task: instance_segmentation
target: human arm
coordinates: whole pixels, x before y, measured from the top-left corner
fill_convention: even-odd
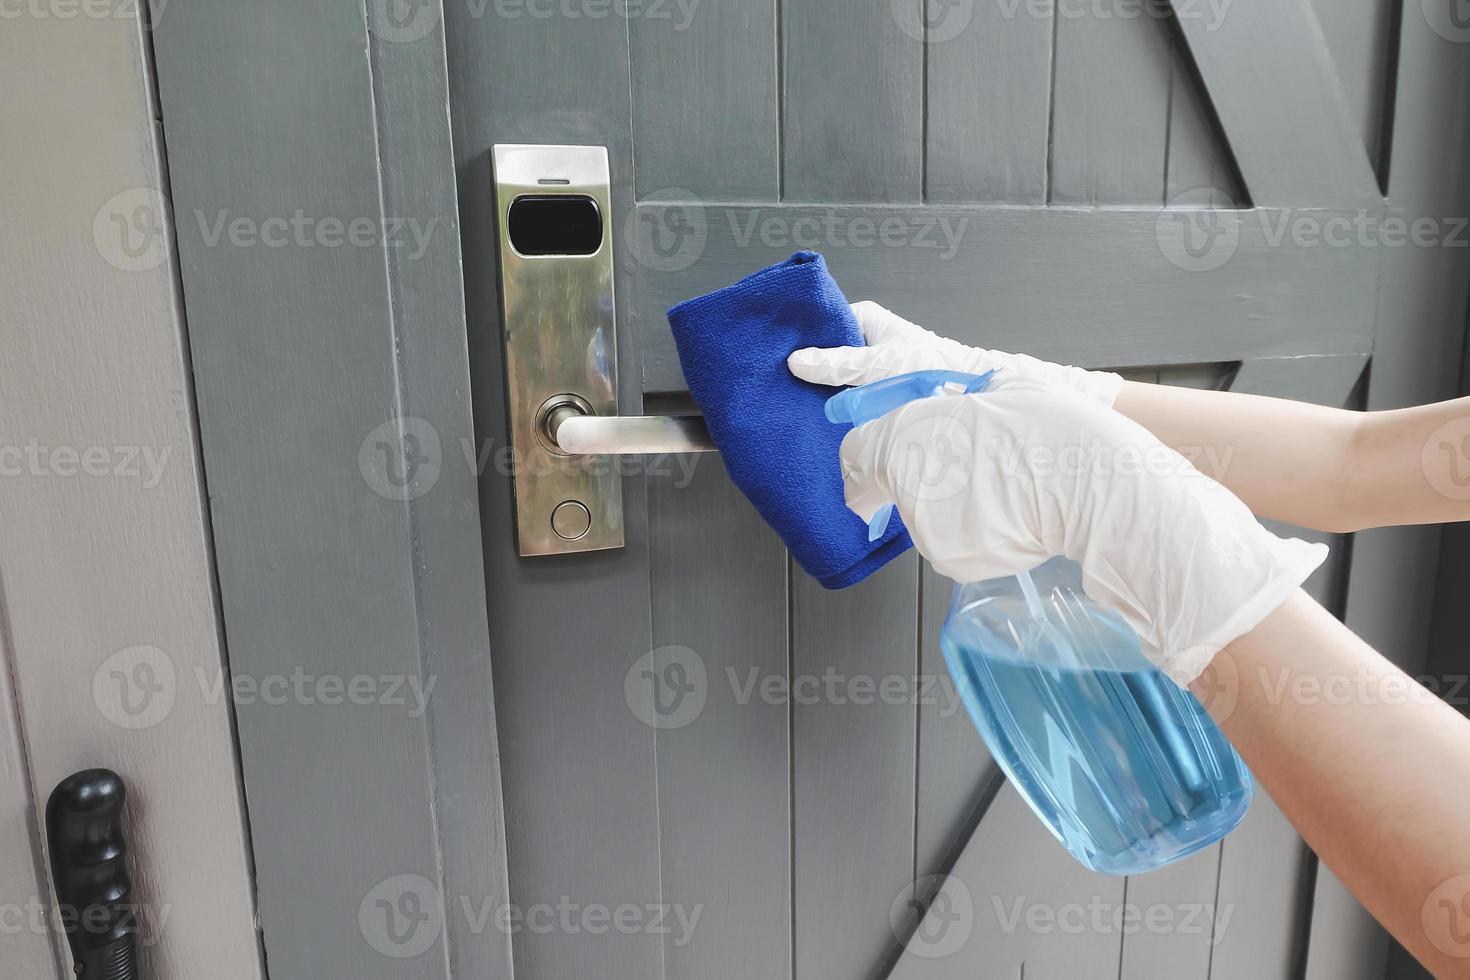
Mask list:
[[[1200,470],[1228,487],[1258,515],[1328,532],[1351,532],[1372,527],[1470,520],[1470,398],[1394,411],[1362,413],[1261,396],[1124,382],[1112,406],[1191,459]]]
[[[1313,850],[1386,929],[1436,976],[1470,976],[1470,789],[1470,722],[1372,649],[1299,589],[1253,630],[1233,641],[1191,687],[1217,720],[1261,784]]]
[[[794,352],[788,364],[797,376],[822,384],[859,384],[929,367],[978,372],[1001,368],[998,384],[1017,377],[1034,378],[1074,390],[1137,421],[1190,460],[1202,472],[1226,486],[1260,516],[1331,532],[1348,532],[1376,526],[1470,520],[1470,399],[1389,412],[1362,413],[1267,397],[1127,382],[1118,376],[965,345],[929,332],[876,304],[862,301],[852,307],[869,346],[858,348],[807,349]]]
[[[1302,836],[1374,915],[1438,976],[1470,976],[1470,767],[1470,724],[1376,653],[1298,589],[1326,549],[1270,535],[1237,498],[1198,473],[1139,424],[1074,393],[1023,379],[988,393],[922,399],[852,431],[843,441],[844,485],[849,506],[864,520],[883,502],[895,502],[918,549],[940,573],[964,582],[1017,573],[1060,553],[1081,563],[1087,595],[1126,618],[1153,663],[1197,694]]]

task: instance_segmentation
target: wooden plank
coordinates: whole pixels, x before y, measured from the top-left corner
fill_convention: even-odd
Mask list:
[[[1283,212],[1235,211],[1221,218],[1223,264],[1208,271],[1192,271],[1169,260],[1181,258],[1166,222],[1195,220],[1172,211],[874,206],[832,207],[642,204],[639,209],[680,208],[704,230],[705,242],[687,268],[665,271],[639,264],[637,300],[645,353],[645,384],[648,391],[682,391],[682,376],[663,312],[675,302],[723,286],[738,275],[782,259],[808,241],[802,235],[841,237],[841,244],[826,251],[832,271],[852,299],[874,299],[941,333],[963,341],[1091,366],[1209,362],[1288,354],[1364,353],[1370,347],[1376,250],[1301,244],[1282,231]],[[887,246],[877,237],[888,220]]]
[[[917,669],[918,558],[912,554],[901,557],[858,586],[830,594],[793,566],[790,575],[791,681],[818,694],[792,698],[792,975],[814,980],[871,975],[892,947],[889,904],[910,882],[913,870],[916,714],[911,700],[894,703],[873,692],[884,678],[912,678]],[[904,19],[905,9],[891,4],[854,5],[843,0],[806,0],[781,4],[783,90],[783,197],[811,201],[919,201],[923,195],[924,30]],[[726,282],[753,266],[738,254],[707,270]],[[832,228],[818,228],[819,248],[834,247]],[[645,379],[653,364],[645,352]]]
[[[633,126],[638,138],[635,190],[640,199],[681,195],[684,190],[706,200],[776,200],[778,192],[780,124],[776,42],[777,4],[767,0],[728,0],[702,5],[687,3],[648,8],[649,12],[663,11],[666,15],[629,18],[633,96]]]
[[[1171,44],[1171,83],[1166,202],[1169,206],[1237,208],[1249,204],[1236,177],[1229,151],[1220,138],[1212,110],[1200,92],[1198,82],[1189,63],[1189,56],[1176,42]]]
[[[1287,980],[1297,975],[1301,950],[1299,940],[1303,927],[1311,865],[1309,851],[1274,802],[1258,785],[1256,799],[1242,824],[1223,843],[1216,906],[1231,913],[1228,928],[1218,932],[1210,961],[1210,977],[1225,980],[1240,977]]]
[[[457,975],[494,980],[511,976],[511,939],[505,930],[477,925],[479,910],[508,902],[503,801],[478,515],[474,508],[478,476],[461,450],[474,444],[465,325],[464,286],[459,235],[448,233],[458,222],[443,35],[438,28],[407,42],[396,40],[387,4],[367,4],[373,67],[384,206],[389,215],[436,215],[443,233],[430,236],[422,249],[391,248],[387,253],[400,381],[399,412],[429,424],[454,462],[442,465],[432,490],[410,501],[414,566],[418,582],[418,633],[426,677],[438,678],[428,719],[434,766],[433,785],[443,883],[453,911],[445,916],[450,960]],[[437,27],[440,8],[435,4],[415,9],[432,13]]]
[[[718,455],[647,460],[653,643],[661,662],[634,667],[656,671],[636,683],[661,684],[656,696],[677,695],[660,674],[691,659],[698,667],[697,713],[690,717],[668,716],[675,724],[657,731],[659,868],[663,902],[699,913],[693,937],[663,937],[663,972],[669,978],[789,977],[792,969],[791,788],[787,554],[782,543],[730,481]],[[777,76],[777,4],[741,0],[702,8],[682,33],[639,19],[631,22],[634,130],[638,136],[635,183],[640,196],[666,196],[672,184],[708,199],[776,200],[779,190],[779,80]]]
[[[1019,977],[1112,980],[1118,977],[1125,879],[1091,873],[1075,861],[1050,834],[1009,783],[1001,789],[935,900],[887,976],[893,980],[1009,980]]]
[[[886,3],[854,4],[847,0],[782,0],[781,9],[783,89],[783,198],[795,201],[919,201],[922,195],[923,149],[923,46],[912,23],[895,14],[898,5]]]
[[[917,782],[915,808],[915,881],[924,881],[947,872],[995,792],[1002,775],[971,720],[945,662],[940,644],[939,632],[949,607],[954,584],[922,561],[920,603]],[[922,902],[931,897],[921,892],[917,897]]]
[[[1357,122],[1366,151],[1376,171],[1383,160],[1385,111],[1390,90],[1390,73],[1396,62],[1397,26],[1395,20],[1399,5],[1392,0],[1313,0],[1313,5],[1337,71],[1337,76],[1352,116]]]
[[[1145,875],[1128,877],[1125,902],[1137,910],[1139,926],[1123,936],[1119,976],[1131,980],[1184,980],[1209,977],[1212,948],[1228,934],[1235,908],[1216,905],[1216,889],[1220,866],[1222,845],[1216,845],[1177,863]],[[1157,922],[1168,921],[1167,927],[1149,926],[1150,916],[1158,917]],[[1167,921],[1162,918],[1165,911],[1171,916]]]
[[[926,200],[936,202],[987,202],[1040,205],[1046,202],[1053,31],[1051,10],[1021,5],[1010,9],[1003,3],[947,4],[942,0],[925,0],[930,9],[926,92],[928,121],[925,134]]]
[[[506,444],[504,381],[489,152],[493,143],[510,142],[599,144],[608,147],[614,224],[623,229],[633,198],[629,58],[626,22],[621,17],[478,17],[476,4],[446,6],[451,116],[454,128],[477,446],[492,453],[479,485],[512,907],[524,911],[561,902],[613,910],[628,904],[644,910],[634,928],[519,930],[511,937],[517,977],[661,977],[663,938],[645,911],[660,900],[658,796],[654,730],[640,722],[626,701],[624,684],[630,664],[653,649],[645,480],[636,475],[623,482],[626,548],[615,552],[523,560],[515,552],[510,474],[494,457]],[[639,338],[626,313],[632,287],[619,262],[619,403],[623,414],[637,414],[641,407]],[[482,756],[487,746],[466,744],[461,751]]]
[[[1148,874],[1128,878],[1127,902],[1139,909],[1144,924],[1152,910],[1165,909],[1178,915],[1176,928],[1141,928],[1123,935],[1120,976],[1127,978],[1173,980],[1208,977],[1212,950],[1229,926],[1234,910],[1217,906],[1216,897],[1222,849],[1219,844],[1178,863]],[[1211,390],[1220,388],[1230,374],[1222,364],[1178,365],[1155,372],[1154,383]]]
[[[1261,207],[1371,209],[1380,206],[1382,197],[1356,122],[1344,96],[1323,33],[1308,0],[1236,0],[1228,5],[1208,6],[1183,0],[1173,0],[1179,27],[1222,126],[1253,203]]]
[[[1427,16],[1433,8],[1407,3],[1402,5],[1388,187],[1389,204],[1408,221],[1470,214],[1470,191],[1463,178],[1463,160],[1470,149],[1470,117],[1444,107],[1465,105],[1470,98],[1470,64],[1463,45],[1437,33]],[[1378,326],[1367,396],[1369,410],[1391,409],[1449,398],[1461,393],[1457,377],[1462,355],[1470,258],[1465,248],[1407,248],[1384,255],[1378,302]],[[1464,673],[1464,633],[1454,629],[1454,613],[1464,605],[1463,583],[1447,576],[1438,580],[1440,527],[1381,529],[1355,535],[1345,620],[1354,631],[1409,672],[1416,675],[1426,664],[1451,673]],[[1308,980],[1378,978],[1392,942],[1331,875],[1320,873],[1307,964]],[[1395,949],[1389,964],[1394,976],[1411,976],[1406,954]],[[1443,614],[1452,618],[1438,629],[1435,621]]]
[[[827,592],[797,568],[792,570],[791,667],[793,690],[800,684],[803,695],[792,699],[792,836],[794,939],[794,976],[816,980],[871,976],[895,943],[890,910],[912,881],[914,836],[915,714],[910,691],[917,665],[916,644],[918,558],[911,553],[891,563],[862,584],[840,592]]]
[[[226,629],[234,681],[265,686],[295,676],[357,686],[355,696],[332,707],[314,696],[248,699],[236,710],[267,954],[274,972],[303,976],[442,977],[448,976],[427,708],[426,646],[455,637],[455,624],[427,624],[428,615],[458,616],[429,597],[446,567],[424,528],[447,511],[400,498],[434,492],[433,469],[459,428],[404,422],[413,404],[402,376],[404,310],[426,312],[421,282],[397,282],[390,251],[416,252],[454,227],[453,211],[443,211],[447,158],[432,158],[433,143],[410,147],[382,173],[397,151],[382,140],[424,106],[381,107],[374,88],[394,97],[393,59],[377,63],[363,8],[212,3],[170,11],[154,32],[180,252]],[[396,446],[429,448],[404,493],[399,493],[372,460]],[[463,376],[463,355],[452,346],[424,369],[445,368],[446,385]],[[438,181],[436,202],[406,193],[414,180]],[[451,288],[458,271],[441,265],[427,288]],[[396,43],[438,43],[394,30],[381,38]],[[429,913],[422,919],[393,918],[414,900]],[[439,210],[393,214],[422,203]],[[452,248],[427,260],[453,263]]]
[[[1133,4],[1063,4],[1058,7],[1050,185],[1050,201],[1065,204],[1158,204],[1163,201],[1169,118],[1170,48],[1166,32],[1167,0],[1146,0]]]
[[[669,978],[788,977],[791,970],[790,774],[786,552],[780,541],[730,481],[717,455],[668,462],[668,473],[648,476],[654,648],[667,652],[667,662],[643,665],[658,671],[677,661],[691,685],[689,708],[668,698],[678,692],[666,685],[656,693],[675,708],[657,734],[659,820],[663,901],[699,914],[693,937],[672,933],[664,938],[664,976]]]
[[[5,881],[0,897],[7,907],[20,910],[32,907],[45,907],[50,901],[50,888],[44,868],[41,823],[42,806],[33,790],[21,725],[15,710],[18,704],[11,680],[16,670],[15,656],[8,639],[0,654],[0,742],[0,881]],[[29,928],[27,923],[16,929],[14,920],[11,928],[0,934],[0,959],[21,975],[60,980],[68,973],[59,960],[53,940],[60,940],[41,929]]]
[[[1219,869],[1218,906],[1232,911],[1229,930],[1215,937],[1209,975],[1224,978],[1241,976],[1290,978],[1297,975],[1306,950],[1302,946],[1311,905],[1315,860],[1264,788],[1257,786],[1257,799],[1245,822],[1223,842]],[[1244,362],[1231,384],[1231,391],[1289,398],[1336,407],[1345,405],[1366,365],[1366,356],[1353,355],[1334,357],[1313,356]],[[1333,548],[1331,557],[1305,584],[1307,591],[1331,609],[1342,592],[1348,566],[1344,536],[1322,534],[1267,522],[1273,531],[1326,542]]]
[[[7,676],[0,686],[0,858],[6,911],[0,957],[6,976],[71,976],[64,940],[35,910],[54,911],[39,834],[45,801],[58,781],[81,768],[110,766],[124,778],[142,975],[170,980],[208,975],[233,980],[263,977],[228,698],[217,686],[226,665],[215,601],[208,526],[169,221],[160,191],[166,185],[143,28],[134,16],[9,17],[0,40],[0,76],[8,90],[23,94],[0,107],[5,132],[37,134],[0,145],[8,229],[0,282],[5,301],[0,317],[0,437],[7,476],[0,480],[3,656]]]

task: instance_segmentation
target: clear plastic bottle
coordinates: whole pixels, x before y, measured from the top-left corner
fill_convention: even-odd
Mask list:
[[[1143,656],[1137,634],[1116,614],[1095,604],[1084,592],[1080,565],[1058,556],[1019,576],[957,586],[940,638],[946,662],[974,722],[994,758],[1054,836],[1086,867],[1110,874],[1138,874],[1175,862],[1220,840],[1242,820],[1253,798],[1253,780],[1242,760],[1193,695],[1177,686]],[[829,402],[827,417],[835,422],[865,423],[915,398],[982,391],[990,378],[920,371],[840,393]],[[890,508],[874,516],[873,531],[881,535]]]

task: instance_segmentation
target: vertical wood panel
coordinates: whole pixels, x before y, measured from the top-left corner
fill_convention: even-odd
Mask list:
[[[791,625],[793,684],[801,679],[808,693],[793,702],[793,911],[795,926],[795,976],[808,980],[844,980],[875,975],[895,941],[890,919],[891,906],[910,882],[913,865],[915,712],[912,704],[878,694],[886,677],[911,685],[916,663],[918,557],[911,553],[895,560],[862,584],[840,592],[828,592],[793,565]]]
[[[1295,977],[1301,968],[1315,859],[1270,796],[1258,784],[1256,801],[1243,824],[1223,842],[1217,898],[1219,907],[1231,913],[1229,928],[1216,938],[1210,976],[1220,978],[1249,976],[1267,979]],[[1358,356],[1300,358],[1244,362],[1231,385],[1232,391],[1289,398],[1336,407],[1344,406],[1367,361]],[[1340,591],[1347,561],[1342,538],[1269,523],[1273,532],[1329,542],[1333,550],[1330,559],[1305,582],[1306,590],[1330,609]]]
[[[1261,207],[1302,207],[1371,208],[1382,202],[1354,117],[1344,96],[1320,26],[1309,0],[1234,0],[1217,15],[1185,0],[1172,0],[1180,12],[1178,24],[1220,120],[1253,202]]]
[[[923,0],[930,7],[930,43],[927,47],[927,124],[926,142],[927,200],[939,202],[1045,203],[1051,87],[1053,12],[1020,0],[1015,4],[980,2],[972,5]]]
[[[160,192],[165,185],[143,30],[137,19],[110,10],[109,16],[10,16],[0,34],[0,79],[13,96],[0,107],[0,189],[7,226],[0,263],[0,441],[7,470],[0,483],[0,569],[3,573],[4,682],[0,682],[0,855],[5,921],[0,933],[0,972],[15,977],[58,976],[49,945],[66,943],[31,916],[35,904],[53,910],[39,838],[40,809],[57,782],[81,768],[109,766],[126,780],[130,863],[141,933],[139,973],[162,980],[257,980],[262,974],[228,695],[218,694],[226,661],[216,611],[209,534],[169,221]],[[20,770],[15,723],[28,752],[29,774]]]
[[[1231,913],[1230,926],[1217,937],[1210,965],[1210,976],[1221,980],[1248,977],[1264,980],[1286,980],[1296,975],[1299,937],[1310,867],[1309,854],[1297,833],[1267,793],[1258,786],[1256,798],[1245,820],[1223,843],[1217,904]]]
[[[629,22],[633,95],[633,127],[638,141],[635,189],[640,200],[680,187],[705,200],[775,200],[778,188],[779,154],[776,0],[722,0],[647,8],[668,11],[668,18],[634,17]]]
[[[1391,206],[1407,220],[1470,214],[1470,188],[1464,178],[1464,162],[1470,154],[1470,118],[1462,109],[1470,100],[1470,64],[1465,43],[1447,39],[1431,27],[1427,14],[1448,15],[1448,5],[1401,4],[1401,38],[1387,194]],[[1367,394],[1369,410],[1392,409],[1452,397],[1461,391],[1457,376],[1465,348],[1466,282],[1470,280],[1470,250],[1463,248],[1408,248],[1385,253],[1378,302],[1378,330]],[[1345,622],[1369,643],[1413,675],[1424,666],[1426,652],[1434,656],[1433,666],[1461,675],[1465,670],[1465,634],[1456,629],[1458,613],[1465,605],[1463,582],[1447,578],[1435,583],[1442,529],[1427,527],[1374,530],[1354,535],[1352,573],[1346,599]],[[1332,876],[1320,873],[1307,973],[1310,980],[1358,980],[1378,976],[1388,947],[1391,977],[1422,975]],[[1465,531],[1463,525],[1444,529],[1447,542],[1456,542]]]
[[[930,688],[920,687],[915,830],[915,876],[918,880],[946,871],[978,815],[977,810],[994,794],[995,782],[1003,777],[965,709],[941,651],[939,631],[946,616],[954,584],[922,561],[919,662],[921,679]],[[929,896],[919,893],[921,901]]]
[[[663,900],[700,914],[693,938],[663,938],[663,973],[671,980],[790,976],[792,966],[790,748],[787,554],[782,543],[730,481],[718,455],[647,460],[671,472],[648,478],[653,642],[657,649],[683,647],[654,669],[668,671],[674,659],[692,658],[703,668],[703,707],[692,721],[657,733],[657,762],[660,871]],[[670,187],[687,189],[695,199],[773,201],[778,198],[780,164],[777,59],[777,3],[772,0],[736,0],[697,7],[686,31],[639,19],[630,22],[634,131],[637,141],[635,185],[640,196],[668,196]],[[751,270],[742,267],[722,270],[727,282]]]
[[[672,935],[664,939],[665,976],[672,980],[702,980],[788,977],[791,969],[790,760],[789,748],[786,550],[730,481],[717,456],[698,457],[691,483],[676,466],[668,476],[649,476],[653,633],[656,648],[684,647],[670,658],[686,665],[690,656],[703,667],[702,689],[685,695],[706,700],[692,719],[670,714],[680,724],[658,732],[658,791],[663,901],[700,914],[692,939]]]
[[[49,884],[43,869],[43,855],[41,813],[44,805],[33,792],[12,679],[17,668],[15,654],[0,616],[0,708],[0,883],[0,902],[9,908],[22,909],[31,901],[49,901]],[[0,933],[0,959],[21,976],[60,980],[69,974],[58,961],[54,944],[62,939],[12,920],[11,927]],[[0,610],[4,598],[0,592]]]
[[[1398,38],[1394,17],[1401,5],[1395,0],[1313,0],[1312,4],[1327,42],[1349,110],[1358,122],[1366,151],[1376,166],[1381,161],[1384,115],[1389,88],[1388,69],[1397,62],[1391,47]]]
[[[1216,845],[1180,862],[1149,874],[1128,877],[1126,902],[1137,909],[1140,925],[1136,930],[1123,936],[1120,977],[1130,980],[1202,980],[1209,976],[1213,943],[1217,942],[1216,924],[1221,922],[1220,938],[1228,932],[1235,909],[1216,907],[1216,892],[1222,845]],[[1153,920],[1170,923],[1162,929],[1148,924]]]
[[[780,0],[784,81],[783,155],[784,195],[787,200],[820,203],[852,201],[910,202],[919,200],[922,192],[923,44],[902,29],[897,5],[888,2],[854,3],[849,0]],[[911,0],[916,13],[923,0]]]
[[[383,44],[440,45],[438,5],[418,6],[410,23],[391,22],[382,8],[208,2],[168,11],[154,32],[203,441],[232,674],[262,686],[277,678],[371,678],[423,692],[428,704],[390,697],[335,704],[309,697],[242,701],[237,712],[267,956],[274,972],[298,976],[445,977],[449,972],[431,737],[432,677],[426,659],[438,644],[484,662],[483,641],[453,584],[441,595],[438,582],[474,567],[450,556],[465,501],[439,499],[467,485],[461,474],[400,500],[360,462],[401,439],[402,413],[419,405],[438,436],[440,469],[454,466],[464,425],[464,361],[451,297],[448,313],[437,298],[458,284],[458,257],[452,243],[454,221],[440,60]],[[321,248],[328,220],[378,229],[369,241]],[[410,274],[387,251],[416,227],[429,245]],[[262,239],[213,237],[212,226],[239,218],[261,223]],[[309,230],[267,245],[267,221],[293,223],[300,215]],[[417,402],[408,388],[420,369],[444,385]],[[426,916],[403,916],[416,900]]]
[[[630,664],[652,650],[646,499],[643,478],[630,475],[623,487],[626,548],[593,554],[523,559],[516,554],[510,477],[503,466],[490,465],[480,474],[480,504],[503,781],[511,903],[522,911],[547,903],[646,907],[660,902],[658,801],[654,730],[638,720],[625,698],[624,682]],[[503,17],[469,3],[446,6],[451,108],[460,193],[470,360],[478,444],[495,450],[506,445],[503,352],[495,267],[495,221],[489,152],[495,142],[602,144],[609,152],[614,228],[622,229],[633,199],[628,23],[622,16]],[[591,976],[659,978],[662,974],[662,936],[648,928],[592,930],[520,929],[513,937],[516,977],[531,980]],[[617,263],[619,404],[624,415],[641,409],[641,362],[636,331],[628,329],[627,311],[633,285],[624,261]]]
[[[1189,54],[1181,45],[1173,44],[1171,52],[1171,87],[1169,105],[1169,144],[1168,148],[1166,202],[1191,207],[1243,207],[1247,203],[1236,179],[1228,149],[1219,138],[1208,107],[1202,98],[1197,79],[1188,62]]]
[[[950,878],[889,975],[892,980],[1013,980],[1020,979],[1115,980],[1119,975],[1120,929],[1112,924],[1124,897],[1124,879],[1089,872],[1076,862],[1052,836],[1011,785],[1003,786],[956,864]]]
[[[439,232],[418,249],[394,248],[387,255],[395,312],[401,413],[427,421],[437,433],[445,457],[433,489],[412,501],[419,640],[426,675],[437,680],[428,717],[433,760],[434,811],[439,825],[439,859],[450,910],[445,925],[454,974],[479,980],[509,980],[511,939],[502,929],[483,929],[466,909],[503,905],[508,900],[504,819],[479,524],[476,473],[463,452],[473,441],[462,270],[443,39],[437,29],[411,41],[397,41],[389,4],[367,4],[373,64],[384,204],[387,215],[437,215]],[[414,9],[439,14],[438,4]]]
[[[1126,4],[1062,4],[1057,9],[1051,200],[1060,204],[1158,204],[1163,198],[1168,121],[1169,47],[1163,19],[1167,6],[1159,0],[1144,0],[1133,17],[1122,14],[1133,7]]]
[[[1149,874],[1129,877],[1127,884],[1127,903],[1138,908],[1145,926],[1122,936],[1121,976],[1130,980],[1185,980],[1208,977],[1213,949],[1229,929],[1234,909],[1216,905],[1222,846],[1218,844],[1186,860]],[[1129,380],[1145,380],[1182,387],[1218,389],[1226,378],[1226,367],[1216,364],[1166,366],[1152,372],[1153,377],[1146,380],[1128,372]],[[1163,929],[1148,928],[1149,916],[1168,914],[1171,927]]]

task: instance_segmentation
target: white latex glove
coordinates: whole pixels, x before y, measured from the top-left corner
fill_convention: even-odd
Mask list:
[[[1070,390],[1023,378],[981,394],[932,397],[911,403],[846,435],[841,448],[847,503],[865,521],[885,502],[896,504],[919,552],[941,573],[959,582],[981,581],[1029,570],[1057,554],[1081,563],[1087,595],[1120,614],[1139,635],[1144,654],[1182,686],[1196,678],[1223,647],[1253,629],[1326,559],[1327,546],[1274,536],[1261,525],[1243,503],[1133,421]]]
[[[797,377],[813,383],[829,385],[858,385],[920,370],[939,369],[981,374],[996,367],[1002,369],[994,384],[1005,384],[1016,378],[1030,378],[1070,388],[1111,408],[1124,380],[1119,375],[1052,363],[1026,355],[974,348],[937,335],[906,320],[872,301],[863,301],[851,305],[868,347],[806,348],[795,351],[788,358],[789,371]]]

